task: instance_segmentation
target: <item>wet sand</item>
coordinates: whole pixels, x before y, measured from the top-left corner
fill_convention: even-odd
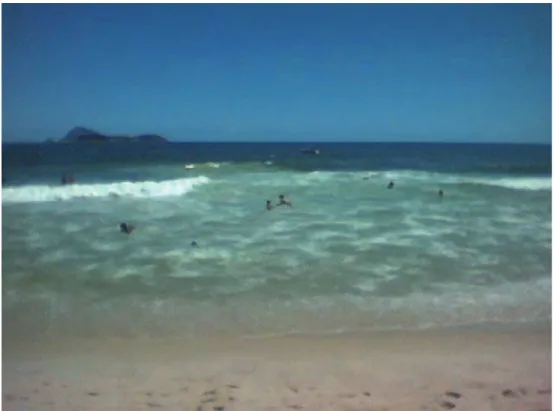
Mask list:
[[[238,339],[226,336],[201,340],[74,340],[26,343],[3,342],[3,406],[6,411],[17,410],[149,410],[214,411],[342,410],[346,411],[367,410],[443,410],[540,411],[551,410],[551,328],[543,327],[539,329],[460,331],[391,332],[319,337],[291,337],[260,339]]]

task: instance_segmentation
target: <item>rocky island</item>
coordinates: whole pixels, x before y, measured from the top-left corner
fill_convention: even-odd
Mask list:
[[[165,138],[155,134],[147,134],[135,136],[111,136],[100,133],[93,130],[82,127],[75,127],[67,133],[65,137],[59,140],[58,143],[101,143],[124,142],[135,142],[158,143],[169,142]]]

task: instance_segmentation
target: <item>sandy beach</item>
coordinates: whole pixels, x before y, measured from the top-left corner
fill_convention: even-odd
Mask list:
[[[201,340],[104,340],[100,341],[80,340],[16,344],[9,342],[4,343],[3,410],[190,410],[194,411],[241,410],[255,411],[286,410],[471,410],[542,411],[551,409],[551,332],[549,328],[503,331],[459,331],[394,332],[318,337],[290,337],[263,339],[241,339],[225,337]]]

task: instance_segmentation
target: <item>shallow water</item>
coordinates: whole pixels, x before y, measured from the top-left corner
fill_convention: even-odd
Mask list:
[[[118,145],[103,146],[4,146],[4,176],[9,178],[3,189],[3,300],[5,332],[14,337],[129,335],[167,335],[194,336],[224,332],[253,336],[293,333],[320,333],[374,329],[439,327],[486,323],[532,323],[551,319],[551,196],[550,147],[533,146],[363,145],[323,145],[321,157],[301,156],[296,145],[201,145],[171,144],[153,147]],[[264,207],[266,198],[276,202],[282,192],[293,202],[293,208],[279,207],[269,213]],[[59,184],[60,173],[74,171],[78,183],[67,187]],[[129,237],[117,229],[123,220],[138,226]],[[391,179],[396,185],[391,191],[385,188]]]

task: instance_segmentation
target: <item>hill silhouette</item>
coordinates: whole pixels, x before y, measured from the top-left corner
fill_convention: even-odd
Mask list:
[[[115,136],[107,135],[85,127],[78,126],[70,130],[63,138],[58,141],[60,143],[97,143],[120,142],[168,142],[168,140],[161,136],[156,134],[145,134],[134,136]]]

